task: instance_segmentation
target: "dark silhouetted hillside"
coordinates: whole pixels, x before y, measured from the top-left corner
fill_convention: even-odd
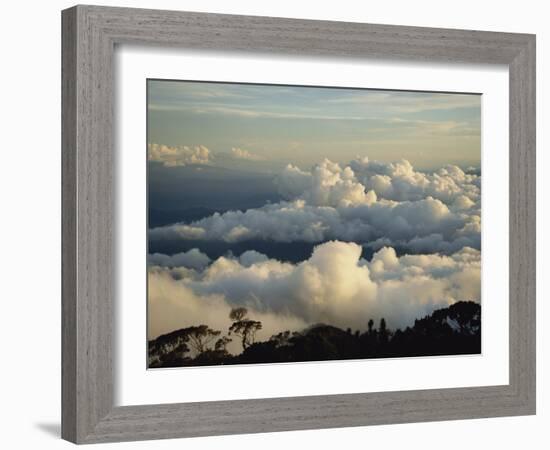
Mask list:
[[[262,328],[261,322],[249,319],[246,308],[239,308],[232,311],[230,317],[233,322],[226,337],[220,331],[212,330],[206,325],[183,328],[161,336],[149,342],[149,368],[167,367],[312,361],[421,356],[476,354],[481,353],[481,306],[475,302],[461,301],[446,308],[440,309],[425,317],[415,320],[414,326],[395,330],[387,329],[385,319],[381,320],[376,328],[372,320],[366,322],[366,332],[347,330],[324,324],[313,325],[300,332],[284,331],[272,336],[268,341],[255,342],[255,333]],[[242,353],[233,356],[226,349],[227,344],[232,341],[232,336],[237,338],[243,348]]]

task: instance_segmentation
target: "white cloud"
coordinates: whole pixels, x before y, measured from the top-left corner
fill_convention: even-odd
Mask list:
[[[310,173],[304,172],[295,166],[289,165],[284,169],[277,181],[281,193],[290,199],[303,199],[308,205],[321,206],[344,207],[354,205],[375,203],[377,199],[376,193],[372,190],[365,193],[365,186],[359,183],[350,167],[341,168],[339,164],[326,159],[319,164],[315,165]]]
[[[239,258],[240,264],[246,267],[249,267],[255,264],[264,262],[268,260],[267,256],[254,250],[248,250],[241,254]]]
[[[414,319],[460,300],[480,301],[480,252],[469,247],[449,256],[436,254],[397,256],[393,248],[383,248],[376,253],[370,262],[361,259],[361,247],[356,244],[332,241],[317,246],[309,259],[298,264],[283,263],[272,259],[256,258],[253,264],[244,263],[242,254],[240,259],[220,257],[200,273],[178,279],[174,278],[167,269],[153,267],[149,269],[150,336],[192,324],[205,323],[218,329],[226,329],[228,324],[226,317],[231,307],[246,305],[252,318],[266,322],[268,326],[259,337],[268,338],[271,334],[288,329],[295,330],[314,323],[326,323],[341,327],[364,330],[370,317],[377,321],[383,316],[391,327],[404,327],[412,324]]]
[[[366,91],[362,94],[347,95],[327,100],[327,103],[346,103],[359,104],[365,107],[367,111],[378,112],[382,107],[384,111],[395,113],[414,113],[418,112],[448,110],[458,108],[479,108],[480,104],[480,96],[476,95],[444,94],[439,93],[435,94],[428,94],[428,93],[403,95],[403,93],[374,91]]]
[[[182,267],[194,269],[202,269],[208,265],[211,261],[209,257],[196,248],[194,248],[186,252],[178,253],[171,256],[159,253],[149,254],[148,257],[148,264],[152,265],[168,267]]]
[[[253,250],[236,257],[228,256],[211,261],[197,249],[173,256],[150,255],[149,280],[150,323],[149,337],[183,327],[203,323],[225,331],[229,325],[228,313],[231,307],[244,305],[249,309],[252,317],[265,323],[259,339],[267,339],[274,333],[285,330],[299,330],[310,324],[324,322],[345,328],[364,329],[369,318],[377,320],[384,316],[391,327],[409,326],[412,320],[460,300],[480,301],[481,176],[466,173],[456,166],[447,166],[433,173],[417,172],[407,160],[388,164],[365,159],[357,159],[345,167],[326,159],[307,172],[289,164],[277,179],[278,188],[286,200],[243,211],[226,211],[192,222],[149,229],[149,240],[205,240],[235,243],[253,239],[284,243],[303,242],[318,244],[310,258],[297,264],[279,262]],[[362,247],[377,250],[370,262],[361,259]],[[410,254],[398,257],[395,248]]]
[[[231,156],[236,159],[241,159],[245,160],[258,161],[264,159],[260,156],[252,153],[247,150],[246,150],[239,148],[235,148],[235,147],[231,149]]]
[[[208,104],[182,105],[164,105],[154,104],[149,106],[149,109],[156,110],[168,110],[189,111],[196,114],[217,114],[247,118],[291,119],[292,120],[322,120],[333,121],[337,120],[348,121],[359,121],[368,119],[368,117],[361,115],[327,115],[319,114],[315,112],[309,113],[281,112],[277,111],[245,108],[241,106],[219,106]]]
[[[153,339],[162,334],[193,325],[205,324],[226,334],[231,323],[229,316],[231,305],[221,294],[205,295],[197,295],[185,284],[197,274],[195,273],[184,281],[179,277],[175,277],[172,269],[157,267],[150,267],[148,273],[148,327],[147,331],[148,339]],[[257,334],[258,340],[265,340],[282,330],[298,331],[305,327],[306,323],[297,317],[283,314],[251,310],[251,315],[262,322],[262,329]],[[237,339],[228,346],[229,351],[235,353],[242,351],[241,342]]]
[[[193,164],[209,164],[213,157],[211,151],[206,147],[201,145],[193,147],[183,146],[170,146],[153,143],[149,143],[148,146],[148,160],[163,163],[163,165],[168,167],[192,165]]]
[[[451,207],[459,197],[469,199],[472,206],[480,207],[480,187],[481,177],[474,174],[467,174],[458,167],[453,165],[449,165],[433,173],[427,173],[416,171],[409,161],[405,160],[391,163],[372,161],[365,157],[351,161],[350,166],[359,181],[368,189],[373,189],[379,197],[396,201],[417,200],[430,196],[444,202]],[[459,205],[459,210],[464,205],[464,201]]]
[[[355,160],[345,167],[325,159],[307,172],[288,164],[276,181],[280,193],[288,200],[244,211],[229,211],[222,214],[216,214],[188,224],[175,224],[149,230],[149,237],[152,241],[165,239],[178,240],[210,240],[234,243],[253,239],[287,243],[298,241],[318,243],[328,240],[352,241],[374,249],[389,245],[411,252],[454,252],[465,246],[480,248],[481,233],[480,220],[480,176],[465,173],[458,166],[448,166],[430,174],[416,171],[406,159],[395,163],[381,163],[364,158]]]
[[[439,200],[429,197],[422,200],[411,202],[401,202],[381,201],[338,208],[327,206],[312,206],[301,200],[266,205],[260,208],[243,211],[229,211],[222,214],[218,213],[190,224],[178,224],[151,229],[148,234],[151,241],[165,240],[212,240],[232,243],[255,239],[286,243],[298,241],[316,243],[331,240],[353,241],[375,248],[385,245],[393,245],[412,249],[418,239],[437,236],[428,251],[455,251],[465,245],[479,248],[480,238],[477,219],[466,214],[451,212],[447,206]]]
[[[309,172],[303,171],[299,168],[291,164],[288,164],[275,180],[279,192],[287,199],[292,199],[296,198],[309,189],[310,189],[313,183],[313,175]]]
[[[466,210],[472,208],[475,204],[475,202],[473,201],[468,197],[464,195],[458,195],[454,200],[452,204],[452,207],[456,210]]]

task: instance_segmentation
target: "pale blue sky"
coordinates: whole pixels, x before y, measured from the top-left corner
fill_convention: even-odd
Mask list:
[[[469,94],[449,94],[370,90],[261,85],[209,83],[177,81],[148,80],[148,142],[169,145],[205,146],[216,155],[229,155],[232,148],[239,148],[258,157],[247,161],[265,167],[277,167],[290,162],[305,168],[325,158],[345,163],[359,155],[383,161],[391,161],[406,158],[419,168],[429,169],[452,163],[464,166],[480,166],[481,96]],[[224,157],[217,159],[217,164],[223,164]]]

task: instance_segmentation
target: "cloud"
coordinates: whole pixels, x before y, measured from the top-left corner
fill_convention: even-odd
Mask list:
[[[344,328],[365,329],[370,318],[377,321],[384,317],[390,327],[404,327],[412,324],[414,319],[430,313],[435,309],[449,305],[459,300],[480,301],[480,282],[481,270],[480,251],[467,247],[449,256],[435,254],[397,256],[393,248],[387,247],[380,249],[369,262],[361,259],[361,247],[353,243],[330,241],[317,246],[309,259],[297,264],[284,263],[273,259],[257,258],[255,262],[243,264],[243,257],[220,257],[201,272],[187,278],[175,279],[166,268],[152,267],[149,271],[149,292],[150,310],[154,315],[150,316],[151,336],[191,324],[204,323],[222,330],[227,326],[226,317],[231,307],[244,306],[249,309],[251,317],[269,323],[265,338],[276,332],[288,329],[295,330],[314,323],[326,323]]]
[[[261,240],[286,243],[295,242],[319,243],[328,240],[353,241],[375,250],[388,245],[410,252],[437,252],[452,253],[465,246],[480,249],[481,234],[480,217],[481,212],[480,176],[466,173],[456,166],[447,166],[433,173],[419,172],[406,160],[388,164],[364,159],[355,160],[345,167],[325,159],[307,172],[289,164],[275,181],[282,196],[288,200],[242,211],[229,211],[222,214],[216,213],[211,216],[189,223],[180,223],[152,229],[148,232],[150,240],[207,240],[234,243],[250,240]]]
[[[287,199],[292,199],[296,198],[309,189],[310,189],[313,183],[313,175],[309,172],[303,171],[299,168],[291,164],[288,164],[275,180],[279,192]]]
[[[359,181],[368,189],[373,189],[379,197],[397,201],[412,200],[418,200],[430,196],[444,202],[450,206],[459,197],[466,197],[474,204],[480,205],[480,191],[481,177],[474,174],[468,174],[456,165],[448,165],[432,173],[417,172],[409,161],[403,160],[391,163],[372,161],[365,157],[351,161],[350,166]]]
[[[239,260],[240,264],[245,267],[249,267],[255,264],[264,262],[268,260],[267,256],[254,250],[248,250],[240,255]]]
[[[277,181],[280,192],[288,198],[295,198],[303,200],[309,205],[320,206],[346,207],[352,205],[366,204],[370,205],[376,202],[377,197],[374,191],[365,192],[365,187],[358,182],[353,171],[350,167],[341,168],[339,164],[326,159],[314,167],[311,172],[303,172],[297,167],[289,165],[282,172]]]
[[[467,108],[479,108],[480,104],[480,96],[469,94],[417,93],[410,92],[408,93],[399,92],[365,91],[359,93],[352,91],[348,93],[343,91],[341,96],[326,101],[327,103],[344,104],[355,104],[360,105],[374,112],[381,109],[395,114],[407,114],[431,111],[440,111]]]
[[[389,163],[370,160],[366,157],[354,159],[348,166],[343,167],[326,159],[313,167],[310,171],[303,171],[289,164],[279,175],[276,182],[280,193],[287,199],[305,199],[308,203],[320,206],[344,206],[365,203],[372,203],[378,198],[396,201],[416,201],[431,197],[442,201],[452,209],[468,209],[472,207],[480,207],[480,194],[481,176],[474,174],[467,174],[458,166],[448,165],[432,173],[417,172],[410,162],[405,160]]]
[[[147,331],[148,339],[153,339],[162,334],[191,325],[206,324],[214,329],[222,331],[226,334],[231,323],[229,316],[232,306],[222,294],[202,295],[197,295],[186,284],[191,278],[184,279],[174,275],[174,270],[162,267],[148,267],[148,326]],[[305,327],[306,323],[297,317],[278,313],[263,312],[258,310],[250,310],[254,319],[262,322],[262,329],[257,335],[258,340],[265,340],[282,330],[298,331]],[[235,340],[228,347],[229,352],[238,353],[242,350],[239,340]],[[192,276],[197,276],[194,271]]]
[[[230,211],[222,214],[218,213],[190,224],[177,224],[155,228],[149,231],[150,241],[171,240],[207,240],[233,243],[251,240],[262,240],[287,243],[299,241],[311,243],[317,243],[329,240],[353,241],[375,249],[388,245],[398,246],[402,248],[412,250],[421,248],[429,252],[441,251],[446,253],[455,251],[466,245],[480,249],[480,236],[479,217],[460,213],[453,213],[442,201],[430,197],[414,202],[399,202],[381,201],[370,204],[363,204],[342,208],[310,206],[302,200],[272,204],[244,211]]]
[[[260,156],[243,149],[235,147],[231,149],[231,156],[236,159],[239,159],[255,161],[256,161],[264,159]]]
[[[162,163],[163,165],[168,167],[183,166],[195,164],[209,164],[213,156],[210,150],[206,147],[201,145],[193,147],[183,146],[170,146],[153,143],[149,143],[148,146],[148,160]]]
[[[316,108],[310,112],[298,113],[290,111],[284,112],[261,109],[253,106],[249,108],[243,107],[240,104],[236,105],[228,104],[220,105],[205,103],[195,103],[187,105],[182,104],[174,105],[169,105],[153,104],[149,105],[149,109],[159,111],[165,110],[172,111],[186,111],[196,114],[208,114],[230,116],[254,119],[260,118],[275,119],[306,120],[339,121],[361,121],[369,119],[362,115],[344,115],[340,114],[331,115],[319,114]]]
[[[186,252],[178,253],[170,256],[160,253],[148,254],[148,264],[153,265],[167,267],[182,267],[194,269],[202,269],[208,265],[211,261],[209,257],[196,248],[194,248]]]

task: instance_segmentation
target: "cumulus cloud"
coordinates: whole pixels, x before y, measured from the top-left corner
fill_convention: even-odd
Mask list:
[[[149,143],[148,146],[148,160],[162,163],[163,165],[168,167],[183,166],[195,164],[210,164],[212,157],[212,152],[206,147],[201,145],[192,147],[184,146],[170,146],[153,143]]]
[[[159,253],[148,254],[148,264],[152,265],[168,267],[182,267],[194,269],[202,269],[208,265],[211,261],[209,257],[196,248],[195,248],[185,252],[179,253],[172,255],[167,255]]]
[[[456,165],[448,165],[432,173],[427,173],[416,171],[410,162],[406,160],[390,163],[372,161],[365,157],[351,161],[350,166],[359,181],[368,189],[374,190],[379,197],[397,201],[414,201],[430,196],[444,202],[451,207],[459,198],[463,200],[456,205],[461,209],[465,201],[469,201],[469,208],[475,205],[479,206],[481,177],[475,174],[466,173]]]
[[[149,240],[188,240],[200,247],[200,241],[235,243],[256,240],[285,243],[304,242],[316,245],[309,259],[296,264],[278,261],[252,249],[234,257],[231,253],[213,261],[197,249],[175,255],[149,254],[149,337],[201,322],[224,331],[229,327],[228,311],[237,306],[247,306],[252,318],[262,321],[264,327],[257,337],[263,340],[282,330],[300,330],[309,325],[322,322],[344,328],[365,329],[370,317],[376,321],[384,317],[391,328],[408,326],[417,318],[460,300],[480,301],[481,176],[451,165],[429,173],[416,170],[407,160],[385,163],[362,158],[343,165],[325,160],[306,171],[289,164],[275,181],[284,201],[246,210],[217,213],[199,220],[149,229]],[[360,258],[365,247],[375,251],[370,261]],[[230,351],[240,352],[239,346],[233,343]]]
[[[281,193],[290,199],[303,199],[308,205],[321,206],[345,207],[362,204],[373,204],[377,199],[376,193],[372,190],[366,192],[365,187],[357,180],[353,171],[350,167],[341,168],[339,164],[326,160],[313,167],[311,172],[304,172],[295,166],[289,165],[284,169],[277,181]]]
[[[214,240],[232,243],[255,239],[279,242],[302,242],[318,243],[328,240],[353,241],[374,249],[389,245],[413,252],[454,252],[465,246],[480,249],[480,176],[464,173],[458,166],[447,166],[432,174],[415,171],[408,161],[393,163],[382,163],[365,159],[352,161],[346,168],[326,159],[308,172],[289,164],[276,179],[280,192],[287,200],[244,211],[229,211],[222,214],[218,213],[195,222],[175,224],[150,230],[149,237],[153,240]]]
[[[226,332],[231,324],[229,316],[232,306],[226,299],[223,294],[198,295],[186,285],[190,280],[197,276],[196,272],[188,273],[188,277],[183,278],[172,269],[157,266],[153,266],[148,269],[148,324],[147,331],[148,339],[153,339],[162,334],[186,327],[205,323],[214,329]],[[282,330],[298,331],[308,325],[301,319],[294,316],[251,309],[251,316],[262,322],[262,329],[257,334],[258,341],[265,340]],[[242,350],[240,342],[237,338],[228,347],[229,352],[238,353]]]
[[[260,156],[252,153],[250,151],[239,148],[232,148],[231,151],[231,156],[236,159],[241,159],[255,161],[256,161],[264,159]]]
[[[246,267],[249,267],[255,264],[264,262],[268,260],[267,256],[261,253],[254,250],[248,250],[241,254],[239,258],[240,264]]]
[[[149,273],[150,331],[150,337],[187,325],[205,323],[218,329],[226,329],[228,324],[226,317],[231,307],[244,306],[249,309],[251,317],[266,323],[263,338],[284,329],[297,330],[314,323],[325,323],[345,328],[349,327],[364,330],[369,319],[378,320],[384,316],[390,327],[404,327],[412,324],[414,319],[430,313],[435,309],[447,306],[459,300],[480,301],[480,252],[469,247],[448,256],[438,254],[398,256],[393,248],[385,247],[379,250],[370,261],[361,259],[361,247],[353,243],[330,241],[316,247],[309,259],[297,264],[284,263],[276,260],[256,257],[251,260],[246,258],[220,257],[201,272],[175,279],[167,268],[150,267]]]
[[[260,208],[243,211],[229,211],[222,214],[218,213],[190,224],[178,224],[155,228],[149,231],[149,239],[154,240],[179,240],[212,240],[233,243],[256,239],[288,243],[298,241],[316,243],[334,239],[357,242],[373,248],[389,245],[411,248],[418,245],[418,239],[438,237],[430,244],[430,240],[425,241],[425,246],[430,245],[429,252],[442,251],[447,252],[457,250],[465,245],[479,248],[480,238],[477,220],[466,214],[451,212],[447,206],[439,200],[430,197],[414,202],[401,202],[381,201],[370,204],[366,203],[342,208],[310,206],[301,200],[266,205]]]

